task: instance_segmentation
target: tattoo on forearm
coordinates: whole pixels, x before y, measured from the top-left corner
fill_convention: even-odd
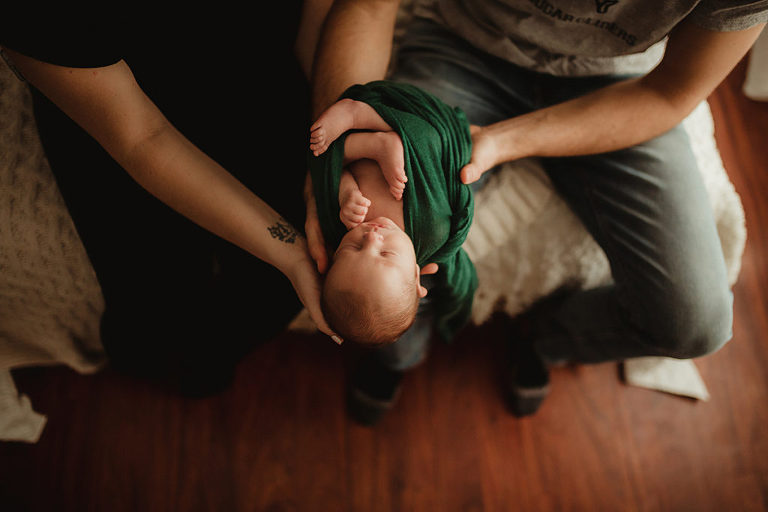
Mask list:
[[[272,237],[289,244],[295,243],[297,237],[301,235],[284,219],[280,217],[276,224],[267,228]]]

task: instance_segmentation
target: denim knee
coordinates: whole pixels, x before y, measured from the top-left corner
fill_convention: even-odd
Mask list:
[[[646,343],[653,345],[661,355],[682,359],[696,358],[715,352],[731,339],[733,316],[731,290],[727,288],[701,296],[691,297],[672,290],[667,300],[658,304],[658,308],[651,312],[642,329]]]

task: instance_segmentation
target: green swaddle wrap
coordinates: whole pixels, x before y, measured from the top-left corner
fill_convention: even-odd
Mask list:
[[[440,266],[435,278],[436,284],[429,290],[437,333],[445,340],[450,340],[468,320],[477,283],[476,269],[462,247],[471,225],[474,203],[471,189],[460,181],[460,169],[470,161],[472,144],[466,115],[459,109],[450,107],[434,96],[412,85],[385,81],[377,81],[362,85],[353,85],[340,98],[349,98],[369,104],[401,138],[403,143],[407,180],[403,197],[404,230],[413,242],[419,266],[434,262]],[[319,221],[326,241],[333,247],[337,247],[347,230],[339,218],[339,183],[343,168],[344,142],[347,134],[343,134],[318,158],[309,153],[309,164],[317,205]]]

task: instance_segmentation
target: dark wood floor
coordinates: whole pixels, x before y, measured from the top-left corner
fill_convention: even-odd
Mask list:
[[[559,368],[553,372],[553,392],[537,416],[521,420],[508,416],[497,389],[503,330],[498,322],[467,331],[454,347],[437,346],[426,363],[407,376],[405,391],[397,408],[375,429],[359,427],[345,417],[343,398],[346,357],[330,342],[319,336],[286,334],[258,348],[240,365],[233,387],[215,397],[194,401],[108,370],[86,377],[64,368],[16,370],[17,385],[49,419],[38,445],[0,443],[0,510],[72,511],[442,511],[636,511],[768,511],[768,201],[768,103],[749,102],[740,92],[745,70],[743,62],[711,98],[721,155],[746,208],[749,236],[741,276],[735,290],[735,331],[733,340],[717,353],[696,362],[713,398],[706,403],[624,385],[615,364]]]

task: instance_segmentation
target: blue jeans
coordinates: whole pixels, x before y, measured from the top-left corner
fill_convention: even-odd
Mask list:
[[[691,358],[715,351],[731,338],[732,298],[722,251],[710,205],[686,132],[680,125],[662,135],[634,147],[597,155],[542,159],[542,163],[557,192],[563,197],[607,255],[613,279],[606,287],[574,292],[559,302],[551,316],[541,323],[535,345],[545,360],[597,362],[651,355]],[[471,124],[485,125],[559,103],[628,78],[624,76],[556,77],[525,70],[474,48],[433,23],[417,19],[402,40],[392,80],[412,83],[435,94],[448,104],[463,108]],[[406,369],[424,359],[431,331],[427,307],[412,329],[381,353],[382,361],[394,369]]]

